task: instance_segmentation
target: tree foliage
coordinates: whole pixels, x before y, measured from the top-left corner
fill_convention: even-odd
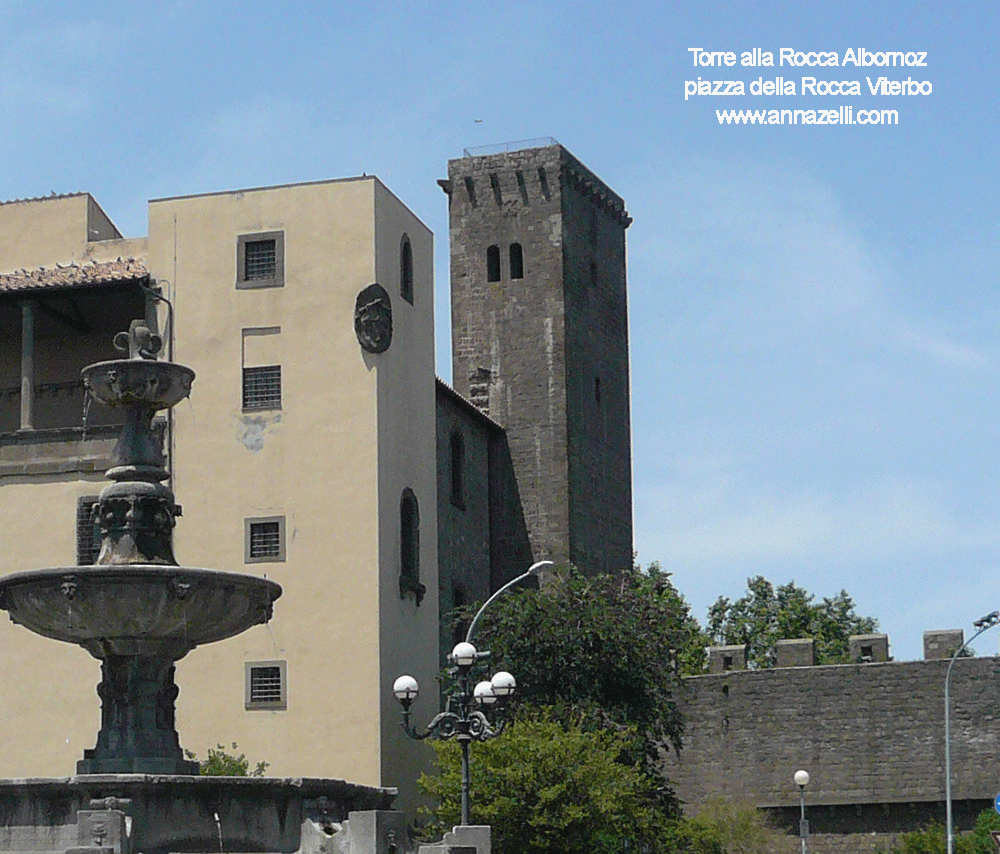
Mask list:
[[[810,637],[815,640],[817,664],[849,663],[849,636],[874,632],[879,625],[876,619],[858,615],[852,598],[843,589],[836,596],[816,602],[815,597],[792,581],[776,589],[763,575],[747,580],[747,594],[734,602],[722,596],[709,609],[707,632],[718,643],[748,646],[748,665],[757,668],[774,667],[777,640]]]
[[[235,753],[229,754],[221,743],[214,748],[208,748],[206,759],[200,761],[200,774],[204,776],[238,776],[263,777],[270,763],[263,761],[257,763],[252,772],[250,768],[250,762],[242,752],[237,755],[238,744],[232,741],[231,748]],[[198,760],[194,751],[186,750],[186,757],[191,760]]]
[[[749,804],[739,804],[718,798],[704,803],[696,816],[668,822],[660,841],[659,850],[673,854],[795,854],[799,849],[799,840],[772,826],[761,813]]]
[[[954,854],[995,854],[997,847],[991,836],[991,831],[1000,830],[1000,817],[994,809],[986,809],[979,814],[973,832],[969,834],[954,834]],[[946,854],[946,830],[944,824],[934,822],[920,830],[902,834],[889,850],[890,854]]]
[[[621,850],[626,839],[636,851],[656,842],[660,811],[655,808],[655,792],[647,776],[619,760],[628,743],[627,731],[587,731],[579,723],[567,725],[543,713],[517,720],[496,740],[472,745],[471,811],[473,824],[490,824],[493,829],[493,849],[499,854],[549,854],[555,850],[567,854],[594,854]],[[460,747],[455,742],[433,742],[440,772],[420,778],[420,788],[437,799],[432,828],[437,834],[460,822]]]
[[[633,732],[631,750],[626,751],[625,761],[637,763],[662,787],[655,765],[662,745],[681,746],[682,721],[672,696],[682,669],[698,671],[704,667],[705,638],[685,601],[671,583],[668,575],[654,564],[646,572],[634,565],[621,574],[586,577],[568,566],[557,570],[538,590],[521,589],[501,598],[484,614],[473,642],[492,651],[495,668],[512,671],[519,683],[514,707],[518,710],[544,708],[564,723],[577,722],[589,730],[610,727]],[[673,802],[664,787],[661,792],[664,805]]]

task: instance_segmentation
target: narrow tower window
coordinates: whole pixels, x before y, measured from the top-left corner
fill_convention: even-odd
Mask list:
[[[414,301],[413,284],[413,259],[411,243],[405,232],[402,237],[400,251],[400,296],[412,305]]]
[[[498,245],[492,245],[487,248],[487,255],[486,259],[487,265],[487,282],[499,282],[501,278],[500,253]]]
[[[464,440],[462,434],[456,430],[451,433],[450,444],[450,469],[451,491],[451,503],[464,510]]]
[[[410,488],[404,488],[400,503],[400,596],[404,597],[409,594],[413,594],[419,606],[427,589],[419,582],[419,512],[417,498]]]
[[[510,276],[511,280],[523,278],[523,254],[521,245],[518,243],[512,243],[509,248]]]

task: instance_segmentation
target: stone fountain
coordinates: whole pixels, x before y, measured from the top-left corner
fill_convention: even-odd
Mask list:
[[[269,620],[281,586],[266,579],[230,572],[179,566],[173,554],[172,531],[181,512],[168,485],[163,453],[152,427],[153,417],[189,396],[195,374],[189,367],[157,360],[162,341],[144,321],[134,321],[128,333],[116,335],[115,346],[129,357],[90,365],[81,372],[90,397],[102,404],[124,410],[125,422],[94,515],[102,537],[96,565],[49,568],[20,572],[0,579],[0,604],[14,622],[50,639],[79,644],[101,661],[101,726],[95,747],[84,754],[73,777],[0,781],[0,851],[62,851],[84,849],[91,854],[121,854],[178,851],[332,851],[348,844],[343,824],[351,812],[355,817],[352,850],[376,850],[378,840],[399,835],[397,850],[405,849],[405,817],[389,810],[395,791],[315,778],[231,778],[198,776],[198,763],[184,759],[175,727],[174,663],[199,645],[223,640]]]

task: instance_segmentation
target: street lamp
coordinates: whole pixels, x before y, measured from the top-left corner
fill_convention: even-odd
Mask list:
[[[501,670],[488,679],[474,684],[470,674],[476,663],[488,659],[491,654],[486,651],[480,652],[468,641],[456,645],[449,656],[458,676],[458,686],[454,693],[446,698],[446,708],[429,723],[426,732],[421,733],[411,727],[409,720],[410,707],[419,694],[418,682],[410,675],[401,676],[394,682],[393,691],[403,710],[402,726],[409,737],[420,741],[429,737],[443,740],[456,738],[462,749],[461,825],[470,825],[470,778],[469,745],[472,741],[485,741],[500,734],[506,725],[505,702],[516,690],[516,681],[510,673]],[[484,709],[493,709],[493,724],[486,716]]]
[[[410,675],[399,676],[392,689],[403,710],[402,728],[410,738],[421,740],[431,737],[438,739],[456,738],[461,746],[462,758],[461,825],[470,824],[470,778],[469,745],[473,740],[485,741],[500,734],[506,723],[504,711],[505,701],[512,696],[516,688],[515,677],[506,671],[499,671],[488,680],[481,681],[473,686],[469,674],[477,661],[489,659],[489,651],[478,652],[471,642],[474,630],[481,616],[488,606],[509,589],[523,580],[538,574],[545,567],[554,565],[552,561],[544,560],[532,564],[529,569],[504,585],[488,598],[470,623],[465,640],[454,647],[448,658],[454,666],[458,676],[458,686],[455,692],[446,698],[446,709],[433,718],[425,732],[421,734],[409,725],[409,711],[419,692],[418,682]],[[491,724],[483,711],[473,707],[473,702],[483,709],[494,708],[495,724]]]
[[[482,614],[495,600],[509,589],[523,580],[538,574],[543,568],[554,565],[553,561],[545,560],[537,562],[530,566],[528,570],[510,581],[497,590],[493,595],[489,597],[475,615],[468,628],[465,640],[470,643],[475,628]]]
[[[955,661],[973,641],[986,631],[1000,623],[1000,611],[995,611],[974,622],[974,626],[979,630],[953,654],[946,671],[944,697],[945,755],[946,822],[947,840],[947,854],[954,854],[954,845],[952,811],[951,781],[950,734],[950,699],[949,690],[951,673]]]
[[[800,815],[799,832],[802,854],[806,854],[807,850],[807,837],[809,834],[809,828],[808,823],[805,817],[805,806],[804,795],[805,789],[810,780],[810,774],[805,770],[797,770],[792,778],[799,790],[800,804]]]

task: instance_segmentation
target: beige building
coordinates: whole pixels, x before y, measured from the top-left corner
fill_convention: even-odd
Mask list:
[[[180,564],[264,574],[284,587],[271,622],[228,641],[197,649],[177,664],[178,727],[184,747],[198,751],[236,741],[252,760],[268,760],[271,774],[342,777],[365,784],[401,786],[406,804],[427,748],[405,740],[391,686],[396,675],[408,671],[430,687],[438,665],[438,610],[432,236],[426,227],[374,177],[157,200],[149,204],[149,238],[125,240],[89,194],[5,203],[0,212],[0,573],[88,562],[89,505],[102,486],[116,413],[85,408],[78,370],[89,362],[118,357],[111,338],[137,317],[157,315],[169,358],[196,370],[193,396],[175,409],[164,427],[173,487],[184,512],[174,538]],[[99,726],[98,665],[83,650],[40,638],[5,621],[0,629],[6,676],[0,706],[0,776],[69,775]]]
[[[417,773],[431,759],[428,747],[405,739],[391,686],[406,671],[424,686],[413,722],[424,725],[435,712],[437,666],[463,631],[449,620],[450,609],[480,601],[538,559],[567,556],[588,573],[630,563],[632,551],[625,231],[631,221],[620,198],[553,139],[537,147],[502,146],[451,161],[443,186],[450,212],[454,390],[434,376],[432,235],[374,176],[151,201],[148,237],[125,240],[92,197],[82,194],[0,203],[0,573],[92,563],[96,555],[91,514],[118,430],[117,413],[85,402],[80,370],[85,364],[119,357],[112,338],[142,316],[162,331],[167,358],[195,369],[194,392],[161,421],[172,487],[184,511],[175,532],[175,554],[182,565],[264,574],[284,587],[270,624],[190,653],[177,664],[177,726],[183,746],[198,753],[233,742],[276,775],[328,776],[401,788],[403,808],[412,803]],[[4,621],[0,633],[6,677],[0,703],[0,777],[67,775],[94,741],[99,725],[98,664],[81,649],[46,640]]]

